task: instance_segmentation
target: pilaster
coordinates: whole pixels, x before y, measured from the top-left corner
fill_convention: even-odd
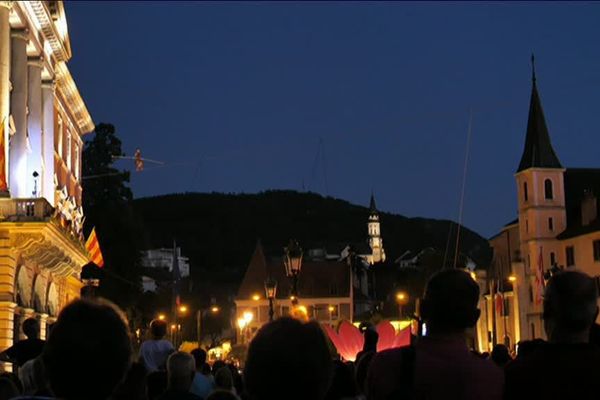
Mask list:
[[[55,205],[54,169],[55,168],[54,159],[54,109],[55,81],[43,81],[42,85],[42,156],[43,170],[41,174],[42,197],[43,195],[53,208]]]
[[[25,30],[13,30],[11,34],[11,77],[12,89],[10,99],[10,108],[16,131],[10,141],[9,158],[9,187],[12,197],[22,198],[29,197],[26,192],[27,172],[27,112],[28,82],[27,53],[28,32]]]
[[[8,178],[7,174],[8,166],[8,139],[9,135],[8,128],[8,122],[10,106],[10,85],[9,81],[10,71],[10,30],[9,17],[10,9],[12,5],[12,1],[0,1],[0,153],[0,194],[6,196],[8,193]]]
[[[35,197],[40,197],[42,190],[41,185],[42,163],[42,101],[41,74],[43,66],[41,57],[28,58],[28,128],[29,148],[27,172],[27,188],[26,192],[28,196]],[[32,176],[37,172],[37,177]]]
[[[13,302],[4,301],[0,301],[0,349],[5,349],[13,345],[13,338],[14,316],[16,304]]]
[[[11,244],[8,231],[0,232],[0,301],[14,301],[15,285],[15,280],[16,262],[14,250]]]
[[[40,325],[40,339],[45,340],[47,339],[47,328],[48,314],[42,313],[37,315],[38,320]]]

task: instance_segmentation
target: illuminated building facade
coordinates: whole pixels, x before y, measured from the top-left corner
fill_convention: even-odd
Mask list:
[[[479,325],[479,339],[486,351],[494,343],[508,342],[512,346],[522,340],[545,337],[542,318],[542,305],[543,283],[553,272],[562,269],[578,269],[600,280],[600,226],[598,197],[600,193],[600,168],[567,168],[563,167],[551,143],[534,74],[524,151],[516,173],[518,218],[504,226],[500,233],[489,240],[494,252],[493,265],[483,286],[487,293],[481,305],[482,315]]]
[[[353,321],[354,305],[354,288],[352,284],[352,269],[348,261],[317,260],[305,259],[302,263],[302,269],[298,279],[298,303],[307,318],[334,325],[341,320]],[[262,245],[258,243],[249,264],[235,300],[236,308],[236,322],[245,321],[240,327],[238,323],[238,342],[246,342],[241,337],[250,338],[261,326],[269,321],[269,303],[265,291],[265,282],[269,277],[277,282],[276,296],[274,300],[274,318],[292,315],[294,307],[290,298],[291,290],[291,281],[286,275],[283,258],[266,257]]]
[[[79,276],[82,266],[88,261],[82,240],[82,227],[83,223],[81,173],[82,136],[93,130],[94,125],[66,64],[71,57],[71,51],[63,1],[0,1],[0,349],[6,348],[21,336],[20,323],[25,318],[34,317],[40,320],[44,338],[46,325],[53,321],[64,304],[79,296],[81,285]]]

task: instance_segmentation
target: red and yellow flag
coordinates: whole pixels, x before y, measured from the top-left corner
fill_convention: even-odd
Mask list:
[[[0,122],[0,128],[0,192],[4,192],[8,191],[7,179],[6,172],[6,147],[5,132],[6,118]]]
[[[85,244],[86,249],[89,255],[90,261],[97,265],[99,267],[104,267],[104,262],[102,254],[97,236],[95,230],[95,226],[91,232]]]

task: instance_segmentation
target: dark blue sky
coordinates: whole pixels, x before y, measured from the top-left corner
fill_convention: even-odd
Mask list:
[[[74,56],[69,65],[95,122],[113,122],[129,156],[139,146],[145,157],[165,161],[168,165],[131,174],[135,197],[189,191],[255,192],[267,189],[298,189],[305,188],[366,205],[373,188],[381,210],[409,215],[457,219],[469,110],[473,108],[473,132],[463,223],[488,237],[516,215],[514,174],[523,148],[530,91],[530,53],[535,50],[539,88],[555,150],[564,165],[600,167],[600,50],[600,4],[530,3],[455,4],[367,3],[144,3],[68,2],[67,13]],[[315,164],[321,139],[322,157]]]

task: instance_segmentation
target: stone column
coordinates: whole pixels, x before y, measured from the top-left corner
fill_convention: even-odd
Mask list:
[[[28,59],[28,133],[30,149],[27,161],[28,165],[26,179],[27,177],[27,189],[26,193],[28,197],[41,197],[42,155],[42,101],[41,74],[43,65],[41,57],[37,57]],[[32,177],[35,171],[38,175],[37,178]]]
[[[30,308],[21,308],[21,311],[18,319],[19,329],[18,328],[19,336],[19,340],[27,339],[23,331],[22,325],[25,320],[34,316],[35,310]]]
[[[14,320],[14,316],[16,304],[14,302],[6,301],[0,301],[0,348],[5,349],[13,345]]]
[[[28,80],[27,55],[26,48],[28,40],[28,32],[24,30],[13,30],[11,37],[12,54],[11,65],[11,81],[12,85],[11,100],[11,112],[14,122],[16,131],[10,141],[9,158],[9,189],[13,198],[22,198],[29,197],[26,192],[27,174],[27,97],[28,93],[27,86]]]
[[[40,339],[45,340],[47,339],[47,329],[46,331],[47,326],[48,314],[42,313],[38,315],[38,319],[40,326]]]
[[[44,81],[42,84],[42,147],[43,173],[41,174],[42,194],[54,208],[55,204],[54,170],[55,166],[54,155],[54,101],[55,85],[54,81]]]
[[[10,31],[9,16],[11,5],[11,1],[0,1],[0,124],[3,124],[0,128],[0,151],[4,152],[0,156],[0,195],[4,196],[8,196],[8,178],[7,174],[8,166],[8,138],[9,132],[8,125],[10,106],[10,83],[9,79],[10,69]]]

